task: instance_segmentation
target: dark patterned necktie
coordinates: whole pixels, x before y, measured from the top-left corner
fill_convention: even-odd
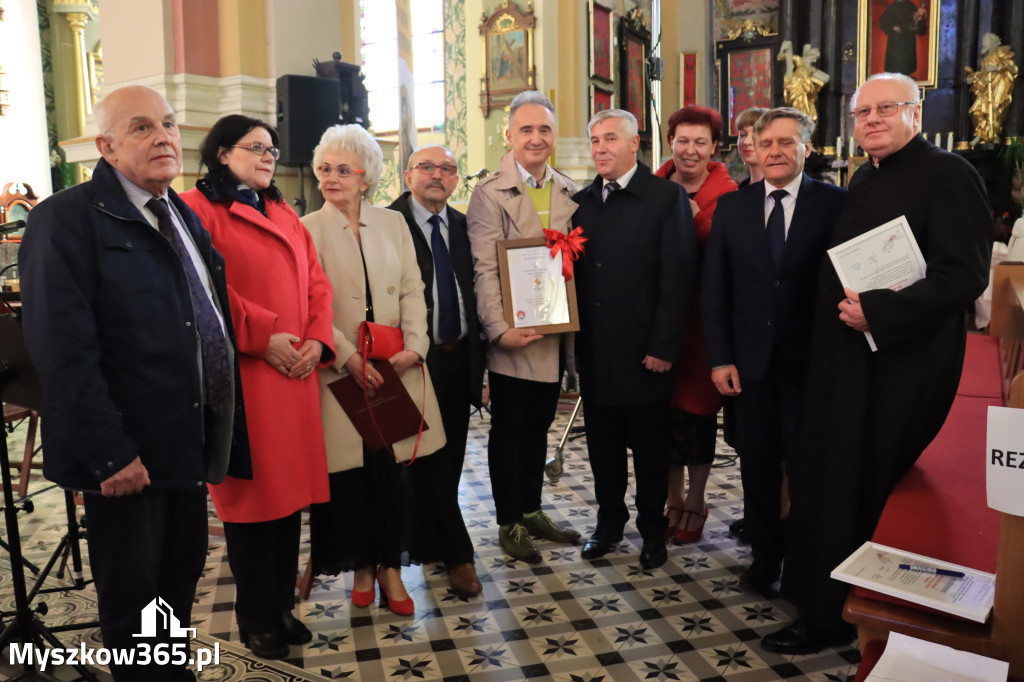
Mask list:
[[[205,403],[217,412],[223,412],[230,409],[232,372],[229,359],[226,339],[217,313],[200,279],[194,263],[185,246],[182,236],[172,220],[169,207],[164,199],[153,198],[146,205],[157,218],[159,231],[171,243],[183,266],[188,284],[195,320],[200,337],[203,368]]]
[[[606,184],[603,189],[603,202],[606,202],[611,193],[620,189],[621,185],[616,181],[611,182]]]
[[[441,232],[441,217],[433,214],[428,220],[432,227],[431,238],[431,247],[434,263],[434,275],[437,288],[437,300],[435,304],[438,310],[438,338],[435,338],[435,343],[442,344],[454,342],[459,338],[461,331],[458,296],[450,254]]]
[[[769,215],[766,228],[767,236],[776,269],[781,267],[785,242],[785,217],[782,200],[789,193],[785,190],[776,190],[769,193],[775,202],[772,210]]]

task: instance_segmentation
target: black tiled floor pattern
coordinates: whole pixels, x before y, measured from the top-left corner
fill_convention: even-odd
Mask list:
[[[604,559],[590,563],[579,558],[579,547],[540,543],[545,562],[535,567],[508,559],[498,546],[486,465],[487,415],[473,417],[460,495],[466,522],[477,549],[476,565],[485,589],[480,597],[466,600],[451,594],[442,566],[432,565],[406,568],[402,576],[417,605],[414,617],[399,617],[374,605],[366,609],[354,608],[347,599],[349,574],[316,582],[310,599],[295,609],[315,634],[311,644],[294,648],[283,665],[264,665],[239,646],[231,608],[234,587],[221,538],[212,535],[206,571],[198,586],[193,622],[204,641],[224,640],[230,663],[204,671],[201,680],[290,680],[313,679],[376,680],[560,680],[578,682],[650,680],[727,680],[740,682],[787,679],[852,682],[859,656],[855,649],[829,650],[813,656],[783,657],[761,651],[757,639],[789,621],[791,608],[782,600],[766,601],[739,588],[739,576],[749,560],[749,549],[728,536],[727,525],[742,512],[742,493],[732,451],[722,442],[708,488],[709,516],[703,538],[696,544],[670,547],[668,564],[656,570],[643,570],[638,563],[640,539],[631,523],[617,550]],[[585,536],[593,530],[595,514],[591,475],[582,438],[567,445],[564,478],[545,487],[545,511],[555,519],[573,523]],[[54,489],[35,498],[37,511],[21,520],[27,557],[43,564],[63,532],[63,497]],[[89,591],[46,596],[49,623],[89,619],[96,612],[93,593]],[[9,569],[0,564],[0,599],[5,610],[11,603]],[[565,404],[549,436],[552,452],[562,432],[571,405]],[[94,642],[99,635],[90,631],[83,636]],[[46,487],[41,479],[31,490]],[[80,635],[62,635],[69,642]]]

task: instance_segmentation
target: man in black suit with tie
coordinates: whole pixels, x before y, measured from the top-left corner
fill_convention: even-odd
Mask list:
[[[467,233],[466,216],[446,204],[458,183],[458,168],[453,153],[443,146],[428,146],[415,151],[409,158],[405,179],[409,189],[388,207],[403,214],[411,231],[424,284],[431,345],[426,359],[440,409],[447,442],[441,450],[416,462],[411,469],[417,497],[416,527],[412,536],[413,552],[419,560],[441,560],[448,570],[452,591],[462,596],[475,596],[483,590],[474,568],[473,547],[461,515],[457,493],[465,456],[471,405],[481,406],[483,363],[483,349],[473,285],[474,270]]]
[[[621,539],[628,514],[625,498],[627,483],[627,447],[633,452],[636,487],[637,526],[643,539],[640,561],[644,568],[660,567],[666,560],[664,506],[666,501],[668,402],[676,385],[670,370],[683,338],[688,305],[695,287],[697,245],[689,199],[679,185],[655,176],[635,158],[639,143],[636,118],[627,111],[613,109],[600,112],[589,123],[592,156],[599,174],[591,184],[573,197],[579,205],[573,220],[587,239],[584,255],[575,265],[580,326],[577,344],[587,442],[599,509],[596,529],[580,555],[591,561],[612,551]]]
[[[736,396],[741,472],[744,492],[745,526],[754,557],[740,584],[770,598],[775,595],[774,584],[779,577],[785,547],[780,502],[784,463],[795,446],[803,396],[819,271],[836,222],[845,204],[846,191],[804,176],[803,165],[810,152],[814,121],[794,108],[769,109],[754,125],[754,146],[765,179],[720,198],[715,212],[702,275],[702,311],[706,346],[714,383],[723,396]]]

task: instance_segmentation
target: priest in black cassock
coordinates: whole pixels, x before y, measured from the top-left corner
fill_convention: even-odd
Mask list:
[[[662,512],[666,501],[668,405],[676,384],[670,370],[683,338],[690,301],[696,290],[697,244],[690,203],[683,187],[656,176],[636,158],[639,140],[636,118],[629,112],[613,109],[599,112],[588,125],[592,156],[599,174],[591,184],[573,197],[579,205],[572,219],[587,240],[584,253],[574,267],[581,329],[576,340],[587,443],[598,507],[597,527],[580,554],[591,561],[617,549],[629,514],[625,499],[627,484],[627,448],[632,450],[636,485],[637,526],[643,540],[639,563],[646,569],[663,565],[667,558],[664,536],[667,521]]]
[[[965,311],[987,286],[992,239],[992,220],[981,178],[967,161],[930,144],[919,134],[921,108],[915,81],[904,75],[885,73],[871,77],[854,95],[852,108],[857,142],[872,158],[852,178],[846,208],[837,225],[833,246],[904,215],[926,260],[927,276],[900,291],[881,289],[858,293],[842,287],[828,258],[822,264],[801,444],[788,466],[791,501],[788,542],[783,577],[783,594],[798,608],[799,620],[761,640],[764,649],[781,654],[804,654],[851,641],[853,631],[841,618],[848,585],[830,578],[830,572],[872,535],[889,494],[940,429],[952,404],[961,374],[965,348]],[[870,331],[878,349],[872,353],[863,333]]]

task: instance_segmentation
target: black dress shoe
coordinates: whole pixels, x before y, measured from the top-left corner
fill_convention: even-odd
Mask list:
[[[581,558],[588,560],[594,560],[600,558],[613,551],[621,540],[621,537],[613,540],[601,535],[595,534],[586,541],[581,552]]]
[[[640,564],[645,569],[653,569],[662,566],[667,560],[667,549],[664,540],[659,539],[644,540],[640,555]]]
[[[743,589],[755,592],[767,599],[774,599],[780,593],[773,587],[781,573],[781,561],[769,561],[755,558],[751,565],[742,575],[740,579],[740,585]]]
[[[749,538],[746,531],[745,524],[745,518],[741,518],[734,521],[730,524],[728,529],[731,536],[733,537],[742,544],[749,544]]]
[[[766,636],[761,641],[761,647],[769,652],[785,655],[803,655],[816,653],[826,648],[843,646],[849,644],[854,636],[848,631],[844,633],[827,633],[816,630],[810,627],[802,620],[798,620],[784,628]]]
[[[283,659],[288,655],[289,647],[281,632],[261,632],[257,631],[249,632],[240,628],[241,643],[251,650],[255,656],[262,659],[271,660]]]
[[[313,637],[311,631],[289,611],[282,614],[282,622],[284,638],[287,644],[298,645],[309,643]]]

